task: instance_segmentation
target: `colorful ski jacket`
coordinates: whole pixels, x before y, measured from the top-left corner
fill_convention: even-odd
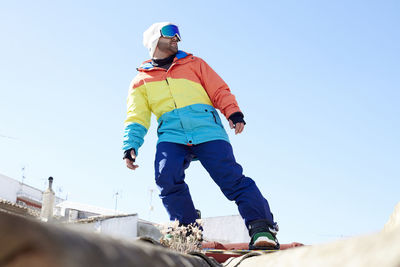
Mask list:
[[[146,61],[138,68],[139,72],[132,82],[130,86],[127,102],[127,116],[125,123],[123,150],[134,149],[137,155],[139,147],[143,144],[143,139],[149,128],[150,124],[151,113],[156,115],[158,122],[158,143],[165,141],[189,145],[194,145],[213,140],[225,140],[229,142],[228,136],[222,125],[218,114],[215,108],[219,109],[226,118],[240,110],[234,96],[227,85],[205,61],[186,52],[178,51],[172,64],[168,70],[153,66],[150,60]]]

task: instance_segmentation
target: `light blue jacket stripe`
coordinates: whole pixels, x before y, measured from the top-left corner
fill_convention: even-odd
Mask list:
[[[140,148],[144,141],[144,137],[147,133],[147,129],[142,125],[138,123],[133,123],[126,125],[124,132],[123,143],[123,150],[125,151],[132,148],[135,150],[136,155],[138,155],[138,149]]]
[[[157,132],[159,138],[157,143],[164,142],[171,142],[190,145],[198,144],[214,140],[224,140],[229,142],[228,136],[222,124],[217,111],[214,107],[206,104],[195,104],[173,110],[162,115],[158,120],[159,125]]]
[[[228,136],[223,126],[217,111],[213,106],[205,104],[195,104],[170,111],[163,114],[158,120],[158,127],[157,131],[158,139],[158,143],[163,142],[170,142],[188,145],[194,145],[215,140],[224,140],[229,142]],[[137,155],[139,147],[143,144],[147,129],[139,123],[133,123],[126,126],[125,129],[123,150],[134,148]]]

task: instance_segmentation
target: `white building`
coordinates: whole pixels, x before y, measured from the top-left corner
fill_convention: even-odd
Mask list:
[[[137,214],[124,214],[117,211],[76,202],[65,201],[55,206],[55,216],[67,222],[68,227],[79,230],[98,233],[104,235],[120,239],[133,240],[142,237],[148,237],[157,240],[159,240],[161,236],[160,230],[158,229],[157,224],[140,219]]]
[[[139,219],[137,214],[123,214],[117,211],[76,202],[66,201],[62,198],[56,197],[55,199],[54,216],[60,220],[73,223],[75,228],[84,229],[94,232],[97,232],[115,237],[131,239],[136,237],[145,236],[151,237],[157,240],[161,235],[156,224]],[[242,218],[237,214],[232,216],[227,216],[203,218],[204,239],[210,241],[215,241],[225,243],[234,243],[249,242],[248,232],[245,226]],[[0,198],[7,201],[39,212],[42,207],[43,195],[43,191],[1,174],[0,175]]]
[[[67,221],[74,221],[89,218],[95,216],[108,216],[123,215],[123,213],[113,210],[95,206],[86,204],[69,201],[63,201],[63,202],[56,204],[54,216],[58,217],[63,218]]]
[[[1,174],[0,175],[0,199],[1,199],[35,210],[40,211],[42,204],[42,197],[43,191],[41,190],[20,182],[20,181],[14,179]],[[55,201],[55,206],[61,202],[65,200],[56,196]]]

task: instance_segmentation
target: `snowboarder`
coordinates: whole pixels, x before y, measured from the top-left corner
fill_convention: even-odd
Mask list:
[[[251,240],[249,244],[250,249],[280,248],[276,236],[278,230],[268,203],[252,179],[243,175],[242,167],[236,162],[228,136],[221,122],[217,109],[228,119],[230,127],[237,135],[243,132],[245,125],[244,116],[228,86],[204,60],[191,54],[177,49],[181,38],[178,27],[174,24],[168,22],[154,23],[143,33],[143,44],[149,51],[151,59],[144,62],[138,69],[138,73],[130,85],[127,103],[123,148],[127,167],[134,170],[138,167],[135,163],[139,148],[143,143],[143,139],[149,128],[151,113],[156,115],[158,122],[158,140],[155,158],[155,179],[160,191],[160,196],[171,220],[177,220],[183,225],[194,223],[198,216],[190,195],[188,187],[184,180],[185,176],[184,172],[192,160],[199,160],[228,199],[236,202],[240,213],[248,229]]]

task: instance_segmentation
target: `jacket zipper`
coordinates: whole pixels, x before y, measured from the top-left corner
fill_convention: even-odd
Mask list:
[[[165,79],[170,91],[172,99],[173,99],[174,105],[176,109],[177,107],[177,106],[174,98],[173,98],[171,89],[167,78]]]
[[[170,91],[171,95],[172,98],[174,103],[175,109],[177,109],[177,105],[174,98],[173,98],[171,89],[167,78],[165,79]],[[181,124],[182,129],[184,129],[183,124],[181,120],[179,120],[180,122],[180,126]]]
[[[158,126],[157,131],[158,135],[159,134],[159,130],[161,127],[163,123],[163,121],[161,121]]]
[[[174,98],[173,98],[172,93],[170,86],[170,85],[167,78],[166,77],[166,82],[169,88],[171,95],[172,99],[173,99],[175,108],[177,109],[177,105]],[[167,76],[168,74],[168,73],[174,65],[181,64],[176,61],[174,62],[173,62],[166,72]],[[183,126],[181,122],[182,128]]]
[[[214,118],[215,123],[219,124],[217,122],[216,116],[212,110],[211,112]]]

